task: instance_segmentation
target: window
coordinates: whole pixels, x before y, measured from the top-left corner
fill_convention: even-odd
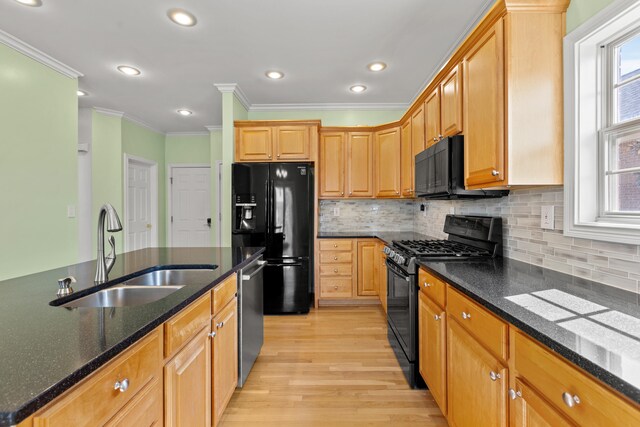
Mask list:
[[[565,38],[565,235],[637,244],[640,240],[640,0],[617,0]]]

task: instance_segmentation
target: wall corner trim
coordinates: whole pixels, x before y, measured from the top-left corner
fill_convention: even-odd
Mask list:
[[[213,85],[222,93],[234,93],[236,97],[247,111],[251,108],[251,104],[245,93],[241,89],[237,83],[219,83]]]
[[[76,79],[84,76],[84,74],[50,56],[34,47],[4,31],[0,30],[0,43],[5,45],[42,64],[70,78]]]
[[[211,132],[222,131],[222,126],[220,125],[212,125],[210,126],[205,126],[209,133]]]
[[[184,132],[168,132],[167,131],[166,136],[209,136],[209,132],[207,131],[186,131]]]
[[[105,108],[97,107],[93,107],[93,110],[99,113],[106,115],[121,118],[125,117],[124,116],[124,112],[119,111]]]

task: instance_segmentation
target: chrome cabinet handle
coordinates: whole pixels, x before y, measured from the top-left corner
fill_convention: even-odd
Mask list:
[[[217,323],[216,326],[218,328],[224,327],[224,321]]]
[[[434,315],[434,319],[435,321],[439,321],[441,318],[441,316],[439,315]]]
[[[501,376],[500,374],[493,371],[490,371],[489,376],[492,381],[496,381],[501,378]]]
[[[437,137],[433,137],[433,141],[436,142],[438,141],[438,138]]]
[[[212,333],[208,333],[208,336],[211,338],[213,338],[218,334],[214,331],[210,332]]]
[[[563,392],[562,397],[563,401],[567,407],[571,408],[581,403],[581,402],[580,398],[576,395],[572,395],[567,392]]]
[[[500,172],[496,170],[492,170],[492,176],[497,176],[501,173]]]
[[[426,282],[424,282],[424,287],[431,287],[432,285],[430,283]]]
[[[471,314],[470,313],[462,312],[462,318],[466,320],[466,319],[470,319],[471,318]]]
[[[129,380],[126,378],[121,381],[116,381],[114,385],[114,390],[118,390],[121,392],[126,392],[129,386]]]
[[[515,391],[514,389],[510,388],[508,392],[511,400],[515,400],[519,397],[522,397],[522,395],[521,391]]]
[[[438,135],[439,140],[443,139],[445,137],[441,134]]]

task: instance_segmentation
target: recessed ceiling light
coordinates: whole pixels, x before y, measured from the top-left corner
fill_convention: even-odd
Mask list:
[[[266,71],[266,76],[271,79],[280,79],[284,77],[284,73],[283,73],[279,71],[268,71],[267,73]]]
[[[376,72],[384,70],[387,66],[384,62],[375,62],[370,64],[366,67],[371,71],[372,71]]]
[[[361,93],[365,91],[367,89],[366,86],[362,85],[354,85],[350,87],[350,91],[356,93]]]
[[[195,16],[189,12],[183,9],[179,9],[171,9],[167,11],[167,17],[175,23],[182,26],[188,26],[188,27],[196,25],[197,21]]]
[[[82,90],[77,90],[77,96],[87,96],[88,94],[88,93]]]
[[[180,109],[176,111],[183,116],[189,116],[193,114],[193,112],[189,110],[184,109]]]
[[[42,0],[15,0],[19,3],[28,6],[34,7],[38,7],[42,6]]]
[[[123,73],[130,76],[135,76],[140,75],[140,70],[137,69],[133,67],[124,65],[122,65],[117,67],[118,70]]]

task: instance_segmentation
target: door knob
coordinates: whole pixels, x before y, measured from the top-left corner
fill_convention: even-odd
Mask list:
[[[210,229],[211,227],[211,218],[207,218],[207,225]]]
[[[153,228],[152,227],[152,224],[146,224],[146,228],[149,229]]]

